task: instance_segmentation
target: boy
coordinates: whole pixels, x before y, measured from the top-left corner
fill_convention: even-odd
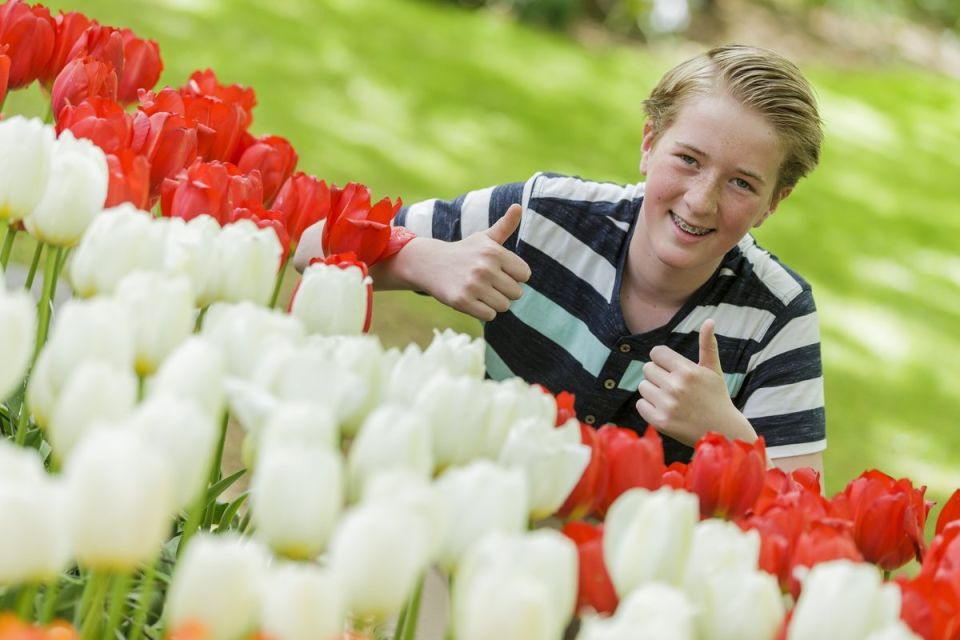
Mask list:
[[[641,432],[651,423],[661,432],[668,461],[689,459],[692,444],[708,430],[750,441],[764,435],[770,457],[785,470],[807,465],[822,471],[822,452],[826,447],[819,337],[814,302],[808,284],[756,245],[748,232],[763,223],[818,160],[822,132],[810,86],[793,64],[768,50],[726,45],[683,63],[666,74],[643,105],[646,113],[640,168],[646,182],[624,186],[540,173],[526,181],[468,193],[452,201],[429,200],[403,209],[394,221],[418,235],[397,254],[373,268],[377,287],[416,289],[485,322],[488,374],[496,380],[516,375],[556,391],[575,393],[577,415],[587,424],[615,423]]]

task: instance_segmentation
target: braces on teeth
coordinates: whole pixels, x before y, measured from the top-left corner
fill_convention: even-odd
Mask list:
[[[671,214],[672,218],[679,227],[686,232],[690,233],[694,235],[704,235],[709,233],[710,229],[694,227],[686,223],[680,218],[675,214]]]

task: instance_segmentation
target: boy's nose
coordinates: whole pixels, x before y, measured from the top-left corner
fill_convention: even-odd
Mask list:
[[[711,215],[715,213],[718,207],[719,193],[719,186],[715,181],[705,175],[689,183],[684,199],[691,214],[704,215]]]

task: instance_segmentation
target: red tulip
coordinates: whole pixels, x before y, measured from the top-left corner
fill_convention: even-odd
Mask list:
[[[183,97],[177,90],[169,87],[165,87],[158,92],[146,91],[139,95],[139,104],[138,109],[144,113],[151,116],[157,113],[166,112],[182,116],[186,116],[186,110]]]
[[[198,152],[201,157],[209,161],[229,161],[234,155],[244,129],[244,115],[242,109],[237,105],[220,101],[219,99],[203,96],[183,96],[186,117],[195,123],[198,133]]]
[[[601,499],[605,493],[607,478],[607,454],[596,430],[590,426],[580,423],[581,442],[591,447],[591,458],[579,481],[556,514],[564,519],[577,520],[593,513],[598,509]]]
[[[555,400],[557,408],[556,426],[561,426],[571,419],[576,419],[575,404],[575,395],[566,391],[562,391],[555,396]]]
[[[243,173],[248,173],[254,170],[259,170],[263,184],[264,196],[264,203],[269,206],[273,202],[283,185],[292,174],[296,166],[298,157],[292,145],[285,138],[278,136],[264,136],[258,139],[242,153],[237,164],[238,169]]]
[[[701,515],[707,517],[737,518],[747,513],[754,505],[764,486],[766,463],[764,444],[762,437],[752,444],[741,441],[730,442],[720,434],[709,432],[696,443],[694,456],[687,469],[686,488],[699,496]]]
[[[912,579],[902,576],[896,578],[896,582],[901,590],[901,602],[900,617],[912,631],[926,640],[955,640],[960,637],[960,595],[954,585],[936,580],[930,576],[921,574]]]
[[[55,21],[55,43],[53,52],[47,65],[39,79],[44,86],[49,90],[54,80],[69,60],[69,55],[77,41],[91,24],[98,24],[79,12],[70,12],[66,13],[60,12]]]
[[[90,139],[108,154],[116,153],[121,149],[128,148],[132,140],[133,118],[118,103],[108,98],[92,97],[76,105],[69,104],[63,107],[58,116],[56,129],[58,135],[68,128],[75,136]]]
[[[764,485],[753,508],[756,513],[762,513],[771,505],[777,502],[782,502],[782,496],[797,496],[810,494],[809,500],[818,505],[818,517],[826,517],[829,511],[829,503],[820,495],[820,488],[819,473],[809,468],[803,468],[787,473],[776,467],[766,469]]]
[[[686,474],[688,465],[682,462],[676,461],[667,466],[662,476],[661,485],[670,487],[674,489],[685,489],[686,483]]]
[[[276,211],[267,209],[260,204],[250,200],[244,206],[238,207],[227,213],[222,224],[228,224],[243,219],[251,220],[260,228],[272,228],[277,236],[283,251],[281,257],[281,270],[284,266],[291,247],[290,237],[283,223],[282,214]]]
[[[598,432],[598,438],[606,454],[606,489],[601,497],[598,509],[600,515],[604,516],[614,501],[627,490],[638,487],[653,490],[660,488],[665,470],[662,441],[656,429],[649,427],[641,438],[632,430],[605,424]]]
[[[144,156],[136,154],[128,149],[122,149],[106,156],[109,173],[108,193],[105,208],[116,206],[124,202],[128,202],[140,209],[145,210],[149,209],[150,166],[149,160]]]
[[[229,163],[204,162],[198,157],[190,166],[180,172],[173,178],[165,178],[161,191],[161,211],[165,217],[177,217],[189,220],[203,214],[211,215],[222,225],[227,223],[230,215],[239,207],[252,207],[262,204],[262,188],[257,171],[249,175],[242,175],[237,168]]]
[[[73,59],[67,64],[54,81],[51,94],[52,112],[57,120],[64,106],[70,104],[77,105],[87,99],[97,97],[107,98],[115,101],[117,93],[117,76],[115,70],[107,63],[87,56]]]
[[[163,68],[158,45],[155,41],[139,38],[130,29],[122,29],[121,33],[123,44],[124,67],[119,79],[118,98],[121,103],[127,104],[137,102],[139,90],[151,90],[158,81]]]
[[[257,103],[254,90],[238,84],[228,85],[221,85],[212,70],[208,69],[204,71],[196,71],[191,75],[187,84],[181,90],[181,94],[185,96],[206,96],[214,98],[224,103],[239,106],[243,112],[243,118],[240,129],[247,129],[253,121],[252,110]]]
[[[89,57],[109,64],[116,72],[119,79],[124,67],[123,37],[118,29],[92,21],[74,43],[66,57],[66,63],[78,58]]]
[[[2,110],[2,106],[5,101],[8,88],[10,66],[11,61],[8,55],[5,55],[10,45],[0,45],[0,110]]]
[[[909,479],[895,480],[891,477],[876,470],[869,470],[854,480],[834,500],[835,514],[848,515],[853,523],[854,538],[865,559],[888,571],[901,567],[912,559],[922,560],[925,545],[923,531],[927,515],[932,504],[924,500],[923,496],[926,488],[914,489]]]
[[[330,210],[331,196],[330,191],[325,182],[301,172],[291,175],[283,185],[273,203],[273,209],[282,212],[286,228],[293,242],[298,243],[305,229],[322,219],[325,219]]]
[[[795,599],[799,597],[801,584],[796,575],[796,567],[812,567],[819,563],[833,560],[846,559],[862,563],[863,558],[848,530],[843,526],[821,521],[811,523],[808,529],[798,536],[794,545],[790,567],[789,585],[790,591]]]
[[[960,489],[957,489],[943,506],[936,522],[935,533],[940,534],[950,522],[960,521]]]
[[[393,233],[389,224],[402,204],[399,198],[394,205],[387,197],[371,207],[370,191],[365,186],[355,183],[348,183],[342,190],[334,186],[331,190],[331,206],[323,232],[322,244],[325,255],[348,252],[356,252],[358,259],[370,265],[398,251],[408,238],[402,238],[403,242],[398,246],[394,241],[397,236]]]
[[[151,198],[159,195],[163,180],[174,175],[197,158],[197,131],[183,116],[165,112],[159,112],[149,116],[141,111],[134,114],[133,121],[133,138],[131,144],[131,150],[147,157],[151,165],[150,184]]]
[[[10,58],[10,68],[8,74],[8,89],[17,89],[28,85],[41,76],[47,66],[54,51],[56,32],[56,25],[47,8],[40,5],[32,6],[20,0],[11,0],[0,6],[0,45],[10,45],[6,55]]]
[[[603,527],[582,522],[569,522],[560,531],[576,544],[579,558],[579,570],[577,612],[583,612],[584,608],[591,608],[598,613],[612,614],[617,607],[618,599],[604,562],[602,545]]]

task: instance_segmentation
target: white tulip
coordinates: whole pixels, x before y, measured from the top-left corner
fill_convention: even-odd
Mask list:
[[[493,637],[504,640],[551,639],[560,638],[574,611],[577,589],[577,551],[572,541],[556,531],[543,529],[524,534],[493,533],[480,541],[468,551],[455,577],[452,597],[454,633],[459,640],[480,640]]]
[[[221,350],[227,374],[250,379],[264,357],[272,354],[282,346],[297,346],[303,343],[304,329],[298,320],[280,311],[261,307],[249,302],[234,304],[215,304],[210,306],[204,318],[201,335]]]
[[[711,518],[697,523],[694,528],[691,546],[682,584],[687,593],[696,604],[700,602],[700,589],[706,585],[708,576],[715,573],[738,572],[752,572],[758,569],[760,542],[759,534],[754,530],[745,532],[732,522]]]
[[[429,559],[430,534],[423,518],[399,505],[377,501],[357,506],[347,512],[337,525],[330,543],[328,555],[331,565],[341,578],[347,608],[353,615],[382,619],[398,613],[412,593],[416,583],[426,571]]]
[[[800,640],[830,638],[863,638],[896,622],[899,617],[901,600],[899,588],[894,584],[884,584],[878,569],[874,565],[843,560],[837,560],[818,564],[811,569],[803,581],[801,593],[793,612],[787,635],[788,640]]]
[[[231,419],[237,422],[251,439],[251,446],[250,453],[253,454],[258,446],[258,440],[270,418],[277,412],[284,403],[271,392],[263,388],[258,384],[240,378],[228,376],[224,378],[223,384]]]
[[[259,626],[260,595],[269,562],[269,552],[254,541],[231,534],[217,535],[198,533],[190,542],[176,566],[168,593],[166,607],[169,628],[173,629],[188,622],[200,622],[212,640],[229,640],[245,637]]]
[[[881,629],[873,632],[866,636],[865,640],[921,640],[921,636],[914,633],[901,619]]]
[[[54,405],[47,429],[55,457],[61,461],[68,459],[75,448],[93,430],[117,421],[132,412],[137,400],[137,380],[133,372],[103,361],[89,360],[81,364],[71,373]]]
[[[296,401],[278,403],[275,408],[269,415],[260,430],[255,433],[258,453],[274,447],[302,447],[307,448],[318,447],[332,450],[339,449],[339,435],[335,418],[330,410],[320,405]]]
[[[226,399],[224,387],[224,363],[220,350],[204,337],[198,336],[191,336],[178,345],[149,380],[148,395],[169,395],[182,398],[188,398],[215,420],[219,420],[224,411]]]
[[[443,368],[452,376],[465,376],[480,380],[484,378],[485,370],[485,341],[481,337],[476,338],[447,329],[440,331],[435,329],[433,339],[424,352],[424,358],[439,368]]]
[[[785,613],[784,603],[777,580],[774,576],[759,570],[722,570],[704,575],[704,583],[698,587],[699,598],[696,602],[700,609],[697,621],[701,636],[717,640],[769,640],[775,636],[782,623]]]
[[[216,238],[221,234],[220,224],[212,217],[203,213],[187,222],[179,218],[162,218],[165,241],[163,259],[164,271],[171,274],[186,276],[191,282],[197,306],[202,308],[214,302],[218,294],[218,257],[214,250]]]
[[[138,374],[144,376],[153,373],[171,352],[192,333],[194,325],[193,296],[188,279],[181,277],[173,277],[157,272],[138,271],[128,275],[117,285],[115,298],[127,304],[133,321],[135,341],[135,367]]]
[[[555,428],[553,423],[537,419],[524,419],[511,429],[500,453],[500,463],[509,468],[518,468],[526,474],[530,495],[530,511],[532,520],[539,520],[552,514],[560,507],[576,485],[590,461],[591,453],[590,447],[581,443],[579,423],[570,420],[565,426]]]
[[[437,479],[435,484],[446,513],[449,527],[439,559],[440,565],[449,570],[454,569],[470,545],[492,532],[517,533],[526,530],[528,521],[528,492],[525,475],[521,471],[506,469],[487,460],[479,460],[465,466],[450,468]]]
[[[31,213],[24,218],[25,228],[40,241],[60,247],[71,247],[76,245],[97,214],[101,213],[107,196],[109,173],[105,155],[100,148],[88,140],[75,138],[69,130],[64,130],[54,144],[50,167],[49,181],[42,197]]]
[[[399,406],[392,405],[378,408],[368,417],[351,446],[347,459],[349,498],[354,500],[363,493],[365,483],[375,474],[393,468],[404,468],[423,478],[430,478],[433,467],[433,461],[429,428],[417,413]]]
[[[54,127],[46,125],[38,118],[27,119],[17,115],[0,121],[0,221],[5,220],[11,223],[21,220],[35,208],[45,192],[49,178],[55,135]]]
[[[411,343],[404,348],[402,352],[392,349],[385,353],[381,363],[381,402],[394,402],[400,404],[408,404],[412,398],[416,397],[431,378],[441,373],[435,369],[436,363],[429,362],[423,357],[423,353],[418,345]]]
[[[78,445],[65,465],[64,476],[67,484],[70,527],[76,559],[83,565],[95,570],[129,572],[154,559],[169,534],[170,519],[174,511],[173,492],[173,475],[175,471],[168,459],[162,455],[139,434],[127,429],[104,429],[94,431]]]
[[[132,370],[134,357],[134,335],[129,310],[120,301],[98,298],[89,300],[68,300],[62,307],[52,328],[48,342],[41,352],[28,381],[27,396],[29,408],[40,426],[45,427],[66,381],[77,367],[86,360],[99,360],[123,369]]]
[[[318,263],[306,268],[292,301],[290,313],[301,320],[309,333],[327,335],[360,335],[363,331],[369,311],[369,288],[372,281],[356,266],[341,268],[337,266]]]
[[[447,514],[436,486],[423,477],[407,469],[396,468],[373,475],[365,485],[361,500],[365,503],[382,501],[397,505],[422,518],[426,524],[429,535],[429,557],[431,561],[435,560],[438,556],[448,530]]]
[[[346,336],[328,337],[312,336],[306,341],[323,340],[329,349],[331,358],[338,368],[358,375],[366,384],[367,393],[360,405],[354,413],[346,417],[342,425],[343,434],[351,436],[355,435],[366,417],[379,403],[382,384],[382,363],[385,351],[377,336],[364,335],[362,336]]]
[[[75,293],[82,298],[100,294],[112,294],[120,280],[128,274],[138,270],[161,270],[163,257],[163,235],[162,224],[146,212],[138,209],[129,203],[124,203],[119,206],[104,210],[103,214],[96,216],[73,252],[69,267],[69,278]]]
[[[0,401],[8,397],[22,381],[34,348],[36,328],[36,308],[30,296],[22,291],[6,293],[2,272],[0,272],[0,354],[4,354],[0,360]]]
[[[261,605],[261,631],[275,640],[332,640],[339,637],[344,624],[344,604],[338,577],[332,571],[307,564],[283,564],[270,570],[263,591]]]
[[[642,584],[657,581],[678,586],[684,574],[692,539],[694,526],[699,520],[699,503],[695,494],[664,487],[654,492],[638,488],[629,490],[616,499],[608,511],[605,521],[603,540],[603,556],[617,594],[623,597]]]
[[[552,396],[518,378],[512,378],[502,381],[488,380],[484,382],[490,396],[490,406],[489,421],[484,439],[483,454],[493,459],[497,459],[512,427],[517,423],[527,418],[537,419],[552,425],[556,423],[556,402]]]
[[[281,262],[283,249],[275,232],[271,228],[260,229],[252,221],[244,219],[223,227],[214,240],[212,250],[216,256],[216,292],[215,299],[230,302],[248,301],[261,305],[269,303]]]
[[[261,452],[251,481],[250,504],[258,536],[278,553],[293,558],[303,559],[315,557],[325,546],[343,504],[343,465],[339,452],[319,447],[305,448],[292,447],[272,447]]]
[[[680,589],[660,583],[653,582],[641,586],[621,600],[614,615],[608,618],[596,616],[585,619],[576,640],[634,640],[639,637],[654,640],[693,640],[697,637],[694,625],[695,608]],[[713,636],[702,636],[709,639]]]
[[[182,398],[169,395],[154,394],[134,411],[129,420],[133,427],[141,432],[149,443],[159,449],[162,455],[171,460],[176,470],[174,480],[174,505],[178,508],[184,508],[193,503],[202,491],[206,490],[208,476],[219,433],[217,421],[188,398]]]
[[[48,476],[36,451],[15,446],[0,439],[0,529],[3,533],[4,544],[0,546],[0,585],[15,585],[21,583],[46,581],[58,576],[66,567],[71,555],[65,519],[63,488],[57,480]]]
[[[446,375],[437,375],[428,381],[414,399],[413,408],[430,427],[433,445],[434,463],[439,470],[449,466],[466,464],[481,455],[490,407],[490,397],[485,386],[481,380],[464,377],[453,378]]]

